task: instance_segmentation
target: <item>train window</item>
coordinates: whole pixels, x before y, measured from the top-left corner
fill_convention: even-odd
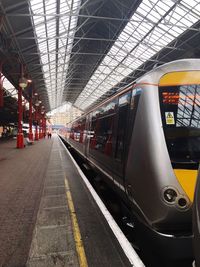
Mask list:
[[[99,123],[97,124],[98,113],[97,111],[93,113],[92,116],[92,120],[90,130],[90,147],[91,149],[95,149],[96,147],[96,135],[98,131],[98,127]]]
[[[74,139],[74,141],[78,142],[83,143],[85,126],[85,122],[86,122],[85,118],[83,119],[82,119],[73,123],[70,135],[70,138]]]
[[[112,141],[113,123],[114,116],[112,115],[100,119],[97,121],[96,136],[96,144],[95,149],[109,156],[113,155],[112,154],[112,147],[113,149]]]
[[[74,131],[73,126],[70,130],[70,139],[74,139]]]
[[[86,119],[85,118],[81,120],[80,123],[79,130],[80,128],[80,137],[79,142],[82,143],[84,142],[85,134],[84,136],[85,130]]]
[[[76,123],[74,129],[74,140],[78,142],[80,141],[80,127],[79,123]]]
[[[75,129],[75,123],[73,123],[71,127],[70,134],[70,138],[73,139],[74,139]]]
[[[169,86],[161,86],[159,89],[160,104],[163,127],[167,145],[172,164],[174,168],[184,167],[190,169],[196,169],[199,163],[200,159],[200,85],[196,84],[191,85]]]
[[[115,101],[110,102],[97,111],[93,113],[92,120],[91,128],[90,147],[92,149],[94,149],[109,156],[112,156],[113,152],[113,129],[115,114],[116,100],[113,100]]]
[[[137,109],[138,102],[139,100],[139,96],[141,95],[142,89],[140,88],[134,88],[132,92],[131,103],[130,109],[131,107],[131,109],[136,111]]]

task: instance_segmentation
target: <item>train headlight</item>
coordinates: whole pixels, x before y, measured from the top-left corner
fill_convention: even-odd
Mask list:
[[[173,188],[171,187],[166,187],[168,188],[164,188],[163,191],[163,197],[164,201],[168,203],[168,204],[172,204],[175,203],[176,199],[178,195],[177,191]]]
[[[165,203],[167,203],[169,205],[174,205],[180,210],[187,210],[190,206],[190,202],[186,195],[181,195],[176,188],[170,186],[166,186],[168,187],[163,188],[162,193],[162,197]]]
[[[184,210],[188,208],[189,208],[190,204],[190,203],[189,199],[182,195],[180,195],[176,200],[176,206],[180,209]]]

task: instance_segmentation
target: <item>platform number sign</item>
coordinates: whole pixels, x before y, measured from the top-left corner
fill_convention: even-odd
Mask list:
[[[175,124],[174,113],[175,112],[165,112],[166,123],[167,125],[171,125]]]

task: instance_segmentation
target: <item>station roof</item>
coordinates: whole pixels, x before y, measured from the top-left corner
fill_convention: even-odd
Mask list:
[[[3,74],[17,87],[20,73],[20,62],[25,65],[25,74],[35,82],[27,88],[24,93],[27,98],[31,91],[37,92],[45,110],[49,111],[67,102],[71,103],[80,109],[85,110],[122,88],[155,66],[176,59],[200,56],[200,2],[195,0],[112,0],[0,0],[1,19],[0,24],[1,28],[0,39],[0,56],[3,60]]]

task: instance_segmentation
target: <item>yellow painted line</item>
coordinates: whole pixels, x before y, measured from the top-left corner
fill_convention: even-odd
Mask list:
[[[78,256],[79,263],[80,267],[88,267],[87,261],[83,244],[79,227],[76,215],[72,198],[71,194],[67,177],[65,175],[65,180],[66,196],[69,208],[71,218],[72,222],[73,232],[75,241],[76,249]]]

